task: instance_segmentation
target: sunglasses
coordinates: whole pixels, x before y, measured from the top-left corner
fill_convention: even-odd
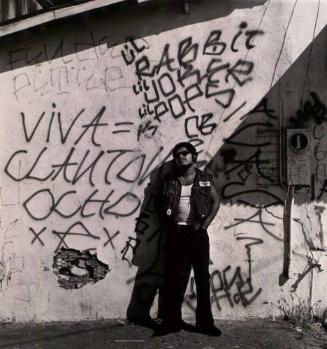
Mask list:
[[[181,152],[180,152],[176,154],[175,154],[174,158],[179,158],[181,156],[185,156],[189,154],[191,152],[187,151],[183,151]]]

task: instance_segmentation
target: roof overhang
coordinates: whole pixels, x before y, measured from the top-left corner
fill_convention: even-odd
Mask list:
[[[101,8],[115,4],[125,2],[128,0],[90,0],[85,2],[68,6],[52,9],[47,10],[25,18],[7,23],[0,26],[0,38],[34,27],[68,17],[84,13]],[[143,2],[149,0],[139,0],[134,2],[138,3]]]

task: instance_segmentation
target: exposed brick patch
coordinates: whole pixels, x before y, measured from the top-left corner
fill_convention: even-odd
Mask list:
[[[66,289],[77,289],[82,287],[89,283],[95,283],[104,278],[110,269],[106,264],[98,260],[96,254],[92,255],[89,251],[80,251],[73,249],[69,249],[61,248],[54,257],[53,270],[58,279],[59,285]]]

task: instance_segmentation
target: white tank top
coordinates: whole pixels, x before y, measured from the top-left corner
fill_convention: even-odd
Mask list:
[[[176,218],[175,219],[177,224],[182,225],[187,225],[187,221],[190,211],[190,204],[191,192],[193,184],[186,186],[182,186],[181,191],[181,195],[178,207],[177,208]]]

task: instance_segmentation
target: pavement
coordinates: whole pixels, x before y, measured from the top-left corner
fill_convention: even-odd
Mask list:
[[[246,319],[248,320],[236,321],[227,320],[221,321],[216,321],[216,326],[222,330],[222,334],[219,338],[183,330],[177,333],[173,333],[159,337],[154,337],[151,329],[130,323],[124,320],[106,320],[75,322],[67,322],[32,324],[0,324],[0,348],[49,348],[64,349],[76,348],[80,349],[107,348],[113,349],[174,348],[192,348],[211,349],[215,348],[230,349],[249,349],[266,348],[273,349],[294,348],[298,349],[307,348],[320,348],[327,349],[327,333],[319,325],[316,330],[311,328],[306,330],[297,327],[288,322],[279,319],[274,321],[265,319]]]

